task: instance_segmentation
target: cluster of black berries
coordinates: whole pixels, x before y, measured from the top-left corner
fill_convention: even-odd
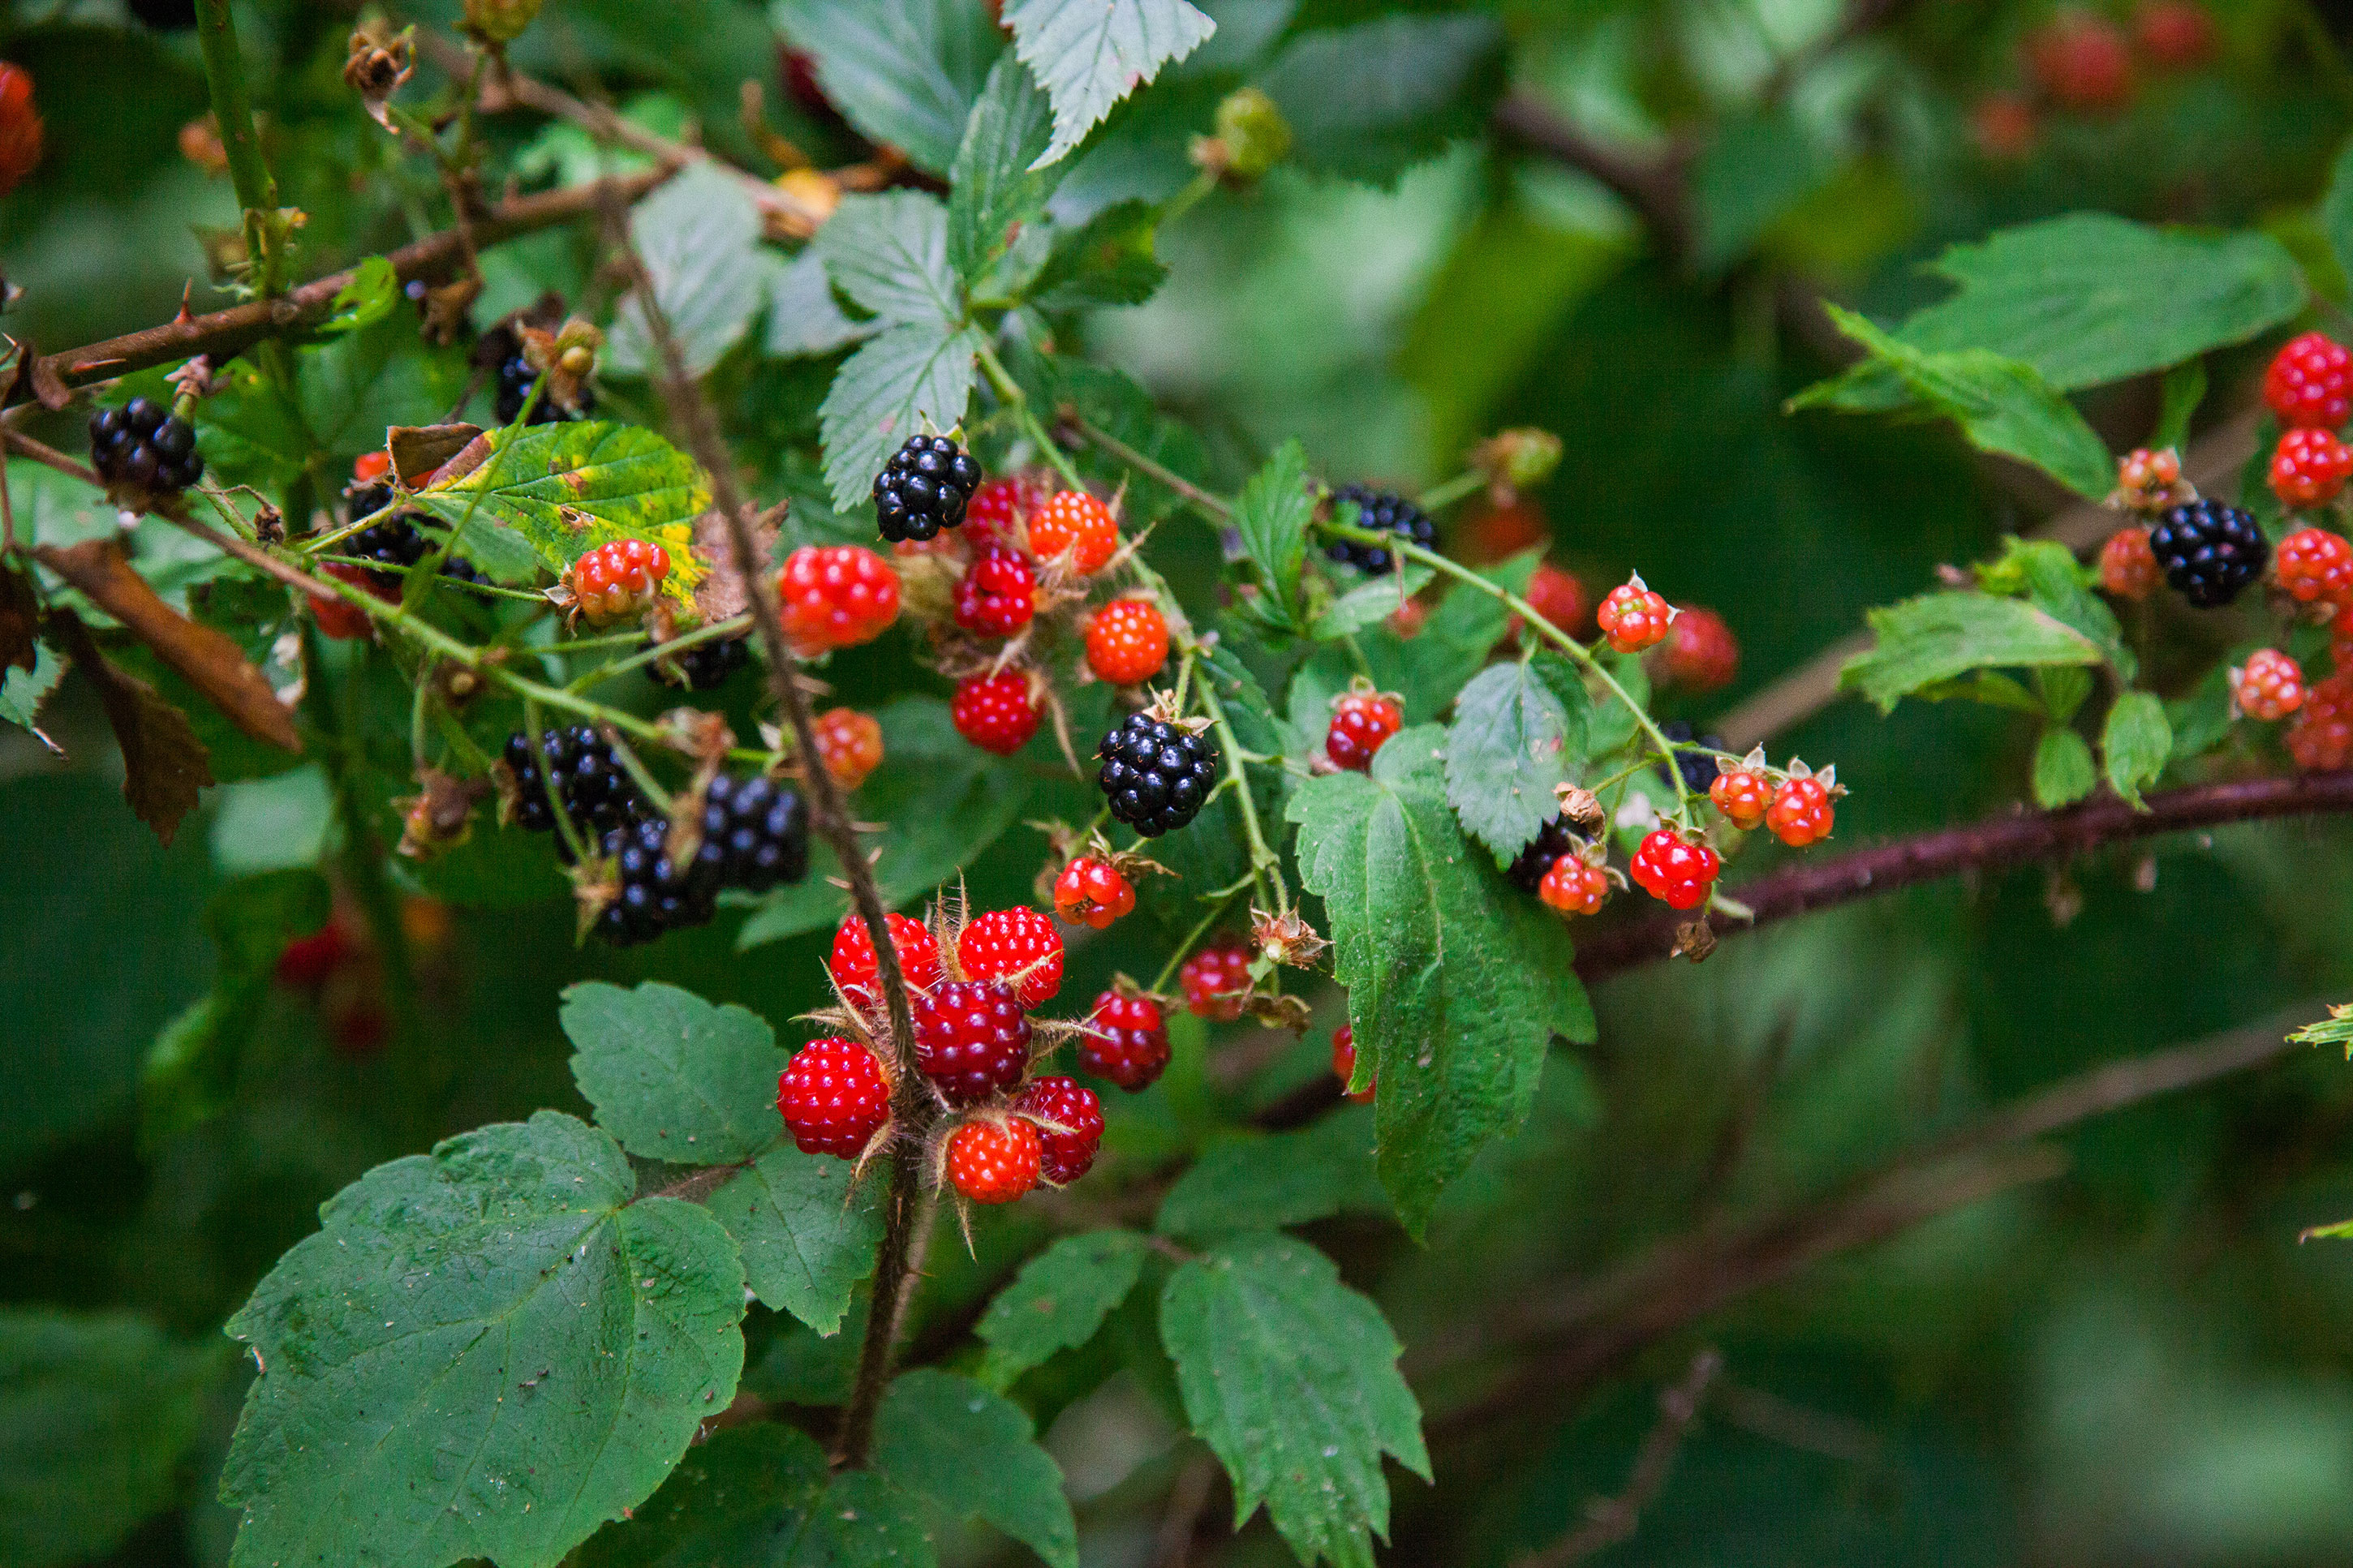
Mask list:
[[[2250,512],[2213,500],[2200,500],[2168,510],[2150,531],[2149,545],[2169,584],[2197,608],[2226,606],[2263,574],[2270,556],[2269,543]]]
[[[1098,779],[1113,816],[1148,838],[1186,826],[1198,815],[1218,780],[1220,754],[1208,739],[1137,711],[1104,736],[1096,754],[1103,763]]]
[[[966,505],[984,477],[977,461],[945,436],[918,436],[910,438],[889,460],[875,480],[872,490],[881,538],[890,542],[930,541],[944,528],[955,528],[963,522]]]
[[[539,375],[520,352],[499,363],[494,405],[496,416],[501,425],[511,424],[522,413]],[[584,383],[578,389],[576,406],[567,407],[553,396],[543,396],[532,408],[527,423],[533,426],[585,418],[596,406],[595,390]]]
[[[1675,763],[1686,789],[1696,794],[1706,794],[1720,772],[1715,756],[1679,751],[1675,752]],[[1661,725],[1662,733],[1667,740],[1679,745],[1694,740],[1694,726],[1685,720],[1670,720]],[[1723,752],[1725,744],[1719,735],[1697,737],[1698,744],[1713,752]],[[1661,763],[1654,768],[1663,781],[1666,777],[1664,764]]]
[[[1567,816],[1560,814],[1546,824],[1533,839],[1521,849],[1505,872],[1507,879],[1515,886],[1533,896],[1538,892],[1547,872],[1562,856],[1581,848],[1585,840]]]
[[[176,492],[196,483],[205,471],[193,427],[151,399],[138,395],[121,406],[98,409],[89,421],[93,466],[109,484],[123,484],[153,492]]]
[[[641,796],[605,740],[586,725],[544,733],[536,757],[526,734],[511,735],[503,757],[517,784],[515,821],[529,831],[552,831],[556,820],[548,790],[552,782],[576,829],[592,836],[615,869],[616,895],[597,917],[596,931],[615,946],[642,943],[670,931],[706,923],[715,915],[717,893],[732,886],[757,893],[804,878],[807,869],[807,816],[798,793],[765,777],[716,777],[706,791],[695,855],[681,866],[669,853],[670,822]],[[558,858],[569,860],[568,849],[559,837]]]
[[[674,680],[659,662],[654,667],[657,678],[671,684],[682,684],[685,689],[695,691],[712,689],[749,662],[748,638],[739,637],[700,643],[677,655],[670,661],[677,668],[678,679]]]
[[[392,517],[369,525],[343,541],[340,552],[380,563],[387,570],[372,574],[379,584],[391,588],[401,581],[401,569],[417,565],[437,546],[406,517]],[[389,487],[373,486],[353,493],[349,502],[352,517],[370,516],[390,503],[394,496]],[[451,553],[444,559],[439,574],[470,584],[484,584],[488,580],[468,558]]]
[[[1359,509],[1358,526],[1392,533],[1425,548],[1434,548],[1437,542],[1436,524],[1425,512],[1404,498],[1351,484],[1334,491],[1335,501],[1355,501]],[[1335,540],[1326,545],[1326,554],[1332,561],[1374,574],[1389,572],[1396,559],[1388,549],[1351,541]]]

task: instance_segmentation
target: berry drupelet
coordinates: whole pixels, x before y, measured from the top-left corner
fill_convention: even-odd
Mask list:
[[[2151,531],[2148,544],[2168,584],[2195,607],[2211,608],[2228,605],[2262,574],[2270,555],[2269,543],[2250,513],[2213,500],[2201,500],[2168,510]]]
[[[516,823],[530,832],[554,831],[556,820],[547,790],[552,780],[576,829],[597,836],[619,827],[645,811],[639,795],[608,744],[592,727],[584,725],[543,731],[540,755],[534,757],[527,733],[511,734],[503,757],[517,784]]]
[[[1361,528],[1392,533],[1408,542],[1426,549],[1435,548],[1438,534],[1434,521],[1417,506],[1401,497],[1351,483],[1334,491],[1334,501],[1354,501],[1359,509],[1358,524]],[[1389,571],[1397,559],[1390,550],[1377,545],[1335,539],[1325,545],[1328,559],[1374,574]]]
[[[723,774],[712,780],[706,793],[702,820],[702,838],[696,864],[715,878],[716,884],[762,893],[782,883],[798,882],[807,875],[808,857],[808,816],[798,794],[761,773],[741,779]]]
[[[1098,781],[1113,816],[1147,838],[1184,827],[1197,816],[1217,780],[1220,758],[1213,742],[1139,711],[1106,735],[1096,752],[1103,764]]]
[[[613,862],[618,888],[597,919],[596,930],[616,947],[646,943],[670,931],[708,923],[716,913],[717,878],[706,871],[701,858],[681,868],[666,851],[670,823],[655,815],[610,830],[604,837],[604,852]]]
[[[966,506],[983,479],[977,461],[944,436],[915,436],[903,444],[878,475],[871,489],[881,538],[892,542],[926,541],[963,522]]]
[[[89,422],[93,466],[106,481],[157,493],[178,492],[196,483],[205,470],[193,427],[151,399],[140,395],[119,406],[94,411]]]

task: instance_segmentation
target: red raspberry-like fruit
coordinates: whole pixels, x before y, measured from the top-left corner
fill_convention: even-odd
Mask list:
[[[976,1204],[996,1205],[1013,1202],[1036,1187],[1042,1167],[1042,1142],[1038,1129],[1026,1120],[1008,1116],[1003,1120],[976,1121],[962,1126],[950,1137],[946,1164],[948,1179],[965,1198]]]
[[[2171,489],[2181,479],[2179,453],[2171,447],[2158,449],[2136,448],[2118,461],[2117,477],[2118,488],[2132,494],[2136,500],[2151,501]]]
[[[1565,914],[1593,914],[1601,910],[1609,894],[1609,884],[1606,872],[1572,853],[1557,858],[1538,886],[1538,897],[1541,902]]]
[[[1402,640],[1408,640],[1419,636],[1428,622],[1429,610],[1420,599],[1409,598],[1389,614],[1383,623],[1389,631]]]
[[[957,960],[968,980],[998,982],[1016,986],[1022,1007],[1034,1008],[1053,997],[1059,990],[1063,970],[1063,942],[1050,918],[1034,909],[1019,908],[983,913],[965,925],[957,939]]]
[[[43,151],[44,125],[35,108],[33,78],[21,68],[0,60],[0,195],[4,195],[38,163]]]
[[[1035,614],[1036,580],[1029,561],[1010,546],[992,545],[981,548],[957,585],[953,615],[957,626],[983,637],[1010,637],[1028,626]]]
[[[951,1104],[972,1104],[1019,1082],[1027,1068],[1032,1030],[1017,994],[1010,986],[990,980],[944,983],[916,1003],[913,1016],[917,1064]]]
[[[1605,597],[1598,612],[1598,624],[1612,647],[1621,653],[1638,653],[1656,645],[1668,636],[1674,613],[1661,595],[1648,589],[1638,576],[1614,589]]]
[[[2297,601],[2343,600],[2353,592],[2353,544],[2331,531],[2308,527],[2288,533],[2276,549],[2276,569],[2281,585]]]
[[[1215,938],[1187,959],[1178,973],[1188,1012],[1212,1021],[1228,1022],[1240,1017],[1251,985],[1249,971],[1252,959],[1249,946],[1237,938]]]
[[[385,481],[391,473],[391,461],[388,452],[381,448],[361,453],[353,461],[353,484],[361,486],[372,486]]]
[[[1018,547],[1023,536],[1022,521],[1047,504],[1053,492],[1050,484],[1026,474],[985,480],[967,502],[962,531],[969,547],[976,552],[993,543]]]
[[[817,715],[813,721],[820,765],[845,789],[855,790],[881,763],[885,752],[881,724],[871,716],[846,707],[833,708]]]
[[[798,1149],[805,1153],[825,1153],[849,1160],[859,1159],[891,1117],[889,1078],[875,1053],[862,1042],[839,1036],[814,1040],[795,1054],[778,1079],[778,1110]]]
[[[1766,824],[1775,836],[1792,847],[1805,847],[1831,835],[1834,819],[1834,805],[1831,795],[1816,778],[1792,776],[1779,787],[1767,814]]]
[[[1675,616],[1662,653],[1663,671],[1669,680],[1694,691],[1711,691],[1729,684],[1738,670],[1739,647],[1727,624],[1713,610],[1685,606]]]
[[[1368,772],[1374,755],[1402,727],[1403,710],[1394,700],[1374,693],[1358,691],[1344,694],[1335,700],[1324,743],[1325,753],[1334,765],[1343,770]]]
[[[2353,675],[2353,602],[2339,600],[2338,613],[2330,625],[2331,639],[2330,652],[2335,673]]]
[[[1169,631],[1164,616],[1156,605],[1147,599],[1129,597],[1113,600],[1090,616],[1083,637],[1088,665],[1097,679],[1113,685],[1129,686],[1151,679],[1164,668],[1169,649]]]
[[[2084,11],[2067,11],[2031,35],[2025,44],[2026,63],[2036,82],[2055,100],[2070,109],[2104,111],[2120,109],[2130,101],[2136,84],[2130,47],[2122,31],[2105,18]]]
[[[2294,659],[2275,649],[2262,648],[2250,655],[2245,664],[2232,673],[2232,692],[2238,706],[2245,714],[2263,721],[2276,721],[2301,709],[2307,699],[2302,670]]]
[[[1496,563],[1548,542],[1548,524],[1537,505],[1523,497],[1509,505],[1493,508],[1479,514],[1467,528],[1464,553],[1474,563]]]
[[[2278,351],[2267,370],[2263,385],[2264,401],[2281,423],[2290,428],[2337,429],[2353,417],[2353,352],[2316,331],[2294,337]]]
[[[1593,611],[1584,584],[1576,575],[1548,563],[1539,563],[1532,574],[1524,597],[1528,605],[1554,627],[1571,636],[1578,635]]]
[[[1110,863],[1083,855],[1072,859],[1058,876],[1052,890],[1056,912],[1066,921],[1101,931],[1133,910],[1135,901],[1134,889],[1123,874]]]
[[[869,642],[881,635],[896,618],[900,608],[900,580],[890,563],[872,552],[857,546],[804,546],[789,555],[778,580],[784,633],[798,652],[807,655]]]
[[[1631,861],[1631,879],[1646,891],[1678,910],[1687,910],[1705,903],[1721,868],[1720,857],[1708,846],[1686,840],[1672,827],[1662,827],[1646,836]]]
[[[2286,507],[2324,505],[2342,491],[2348,477],[2353,475],[2353,450],[2327,429],[2300,428],[2284,431],[2274,454],[2268,475],[2269,485]]]
[[[1970,134],[1982,156],[1994,163],[2012,163],[2025,159],[2033,152],[2040,132],[2039,117],[2032,104],[2017,93],[1991,92],[1979,99],[1969,110]]]
[[[345,598],[311,595],[309,600],[320,634],[332,639],[343,640],[364,638],[372,635],[372,620],[366,612]],[[366,569],[332,562],[319,567],[317,574],[385,597]]]
[[[1768,776],[1750,769],[1736,768],[1720,773],[1709,788],[1709,798],[1732,825],[1743,830],[1752,830],[1764,822],[1773,800],[1774,787]]]
[[[1332,1037],[1332,1068],[1347,1099],[1357,1103],[1368,1103],[1376,1098],[1376,1082],[1368,1082],[1363,1089],[1351,1091],[1347,1088],[1354,1076],[1356,1058],[1352,1026],[1344,1025],[1336,1028]]]
[[[2284,734],[2284,745],[2300,769],[2307,771],[2330,771],[2345,767],[2353,760],[2353,672],[2341,671],[2310,687],[2302,708]]]
[[[2218,37],[2212,19],[2202,7],[2187,0],[2150,0],[2138,8],[2134,18],[2134,35],[2143,53],[2160,67],[2175,69],[2189,69],[2208,62],[2215,55]]]
[[[278,984],[305,989],[322,984],[338,968],[353,956],[354,945],[342,921],[332,919],[316,932],[291,940],[281,952],[273,973]]]
[[[1069,552],[1071,568],[1082,575],[1092,575],[1107,563],[1118,547],[1119,538],[1115,521],[1103,503],[1082,491],[1062,490],[1030,516],[1028,526],[1031,550],[1042,561],[1052,561]]]
[[[1066,1076],[1045,1076],[1025,1084],[1013,1100],[1016,1114],[1036,1125],[1040,1143],[1040,1171],[1045,1180],[1058,1187],[1082,1178],[1094,1163],[1105,1124],[1099,1097],[1091,1089]]]
[[[609,542],[582,555],[571,567],[566,576],[581,611],[595,620],[611,620],[636,614],[645,608],[671,568],[669,553],[662,546],[646,541],[631,539]]]
[[[1158,1078],[1169,1060],[1170,1049],[1161,1009],[1148,997],[1105,991],[1098,995],[1077,1052],[1080,1067],[1129,1092],[1140,1092]]]
[[[2100,585],[2106,593],[2135,602],[2145,600],[2163,581],[2162,570],[2150,546],[2150,531],[2144,526],[2119,529],[2104,543],[2099,559]]]
[[[854,910],[839,926],[827,965],[836,985],[852,1005],[871,1010],[884,1006],[876,954],[866,922]],[[887,913],[884,920],[906,984],[912,991],[923,992],[938,984],[944,976],[935,937],[923,922],[897,913]]]
[[[957,732],[974,745],[1000,756],[1018,752],[1038,731],[1043,709],[1033,696],[1029,678],[1018,670],[1006,670],[991,676],[971,676],[959,682],[952,701],[951,719]]]

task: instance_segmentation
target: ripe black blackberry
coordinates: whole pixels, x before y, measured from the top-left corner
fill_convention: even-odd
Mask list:
[[[1334,491],[1334,500],[1356,501],[1359,509],[1358,526],[1393,533],[1424,548],[1434,548],[1438,540],[1435,522],[1413,503],[1401,497],[1351,484]],[[1326,544],[1326,554],[1332,561],[1376,574],[1388,572],[1396,560],[1389,549],[1337,539]]]
[[[556,818],[547,792],[553,780],[576,831],[592,836],[604,835],[646,815],[642,799],[609,745],[593,728],[584,725],[543,731],[542,755],[534,758],[527,733],[512,733],[504,750],[504,759],[519,788],[513,820],[529,832],[554,831]]]
[[[1536,894],[1552,865],[1562,856],[1580,847],[1583,839],[1565,814],[1549,820],[1531,841],[1521,849],[1505,872],[1508,880],[1530,895]]]
[[[716,913],[717,881],[698,860],[682,870],[673,863],[665,847],[670,824],[657,814],[606,832],[601,847],[612,863],[618,885],[614,898],[598,915],[596,930],[615,946],[635,945],[652,941],[669,931],[708,923]]]
[[[918,436],[912,437],[890,458],[871,487],[881,536],[887,542],[924,541],[962,523],[966,504],[983,479],[978,463],[946,436]]]
[[[118,407],[94,410],[89,422],[93,466],[109,483],[123,484],[158,493],[180,491],[197,482],[204,471],[204,458],[195,448],[196,434],[189,424],[172,416],[164,406],[141,395]]]
[[[1220,753],[1206,735],[1197,735],[1138,711],[1103,737],[1096,753],[1103,764],[1098,778],[1113,816],[1147,837],[1186,826],[1197,816],[1218,780]]]
[[[764,892],[781,883],[799,882],[807,873],[807,814],[799,795],[762,774],[742,779],[723,775],[713,780],[706,792],[702,818],[702,842],[697,855],[697,869],[712,877],[715,885]]]
[[[669,684],[682,684],[685,689],[700,691],[714,689],[749,663],[748,638],[740,637],[694,645],[673,658],[679,676],[674,679],[659,662],[653,668],[657,678]]]
[[[417,565],[436,546],[406,516],[387,518],[359,531],[343,542],[340,552],[377,562],[387,569],[372,574],[380,585],[396,589],[403,579],[402,569]],[[393,494],[388,487],[375,486],[354,492],[349,499],[350,515],[355,519],[371,515],[390,503]],[[467,558],[453,554],[444,559],[439,574],[470,584],[486,584],[487,579]]]
[[[2207,608],[2227,605],[2262,574],[2270,557],[2270,545],[2250,512],[2213,500],[2200,500],[2167,510],[2150,534],[2149,548],[2165,573],[2168,583],[2194,606]]]
[[[1675,763],[1686,789],[1696,794],[1705,794],[1718,774],[1718,766],[1715,757],[1679,751],[1675,754]],[[1670,720],[1661,725],[1662,732],[1669,742],[1680,744],[1694,741],[1694,726],[1684,720]],[[1697,737],[1698,744],[1714,751],[1724,751],[1724,741],[1719,735]],[[1666,776],[1664,765],[1660,763],[1654,770],[1663,781]]]
[[[494,406],[497,418],[501,425],[512,424],[522,410],[539,375],[519,352],[502,360],[498,366]],[[568,408],[553,397],[543,395],[533,407],[526,423],[533,426],[586,418],[596,406],[595,390],[584,383],[578,388],[576,406]]]

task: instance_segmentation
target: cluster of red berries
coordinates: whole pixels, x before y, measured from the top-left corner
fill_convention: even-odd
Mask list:
[[[1997,162],[2010,162],[2029,156],[2039,139],[2042,103],[2079,112],[2113,113],[2130,106],[2143,75],[2192,70],[2213,60],[2221,39],[2214,20],[2197,0],[2144,0],[2133,16],[2129,32],[2094,10],[2066,9],[2022,39],[2019,58],[2033,92],[1999,91],[1987,94],[1971,109],[1971,131],[1982,154]]]
[[[608,622],[640,614],[650,605],[672,565],[665,547],[638,538],[612,541],[591,550],[575,561],[564,578],[577,611],[594,621]]]
[[[1051,891],[1056,914],[1067,921],[1097,930],[1104,929],[1134,910],[1135,890],[1119,864],[1120,858],[1084,853],[1071,858],[1057,877]]]
[[[34,102],[34,82],[29,73],[9,62],[0,61],[0,195],[4,195],[33,170],[40,160],[44,142],[44,127]]]
[[[2337,499],[2353,475],[2353,450],[2337,434],[2353,416],[2353,352],[2315,331],[2294,338],[2278,351],[2266,372],[2263,387],[2264,400],[2284,428],[2269,464],[2269,484],[2284,506],[2294,509],[2325,506]]]
[[[1746,832],[1763,826],[1791,847],[1806,847],[1829,837],[1834,825],[1835,800],[1846,792],[1836,781],[1834,767],[1816,775],[1799,761],[1784,771],[1766,767],[1761,748],[1736,764],[1723,763],[1708,792],[1711,802],[1731,825]]]

